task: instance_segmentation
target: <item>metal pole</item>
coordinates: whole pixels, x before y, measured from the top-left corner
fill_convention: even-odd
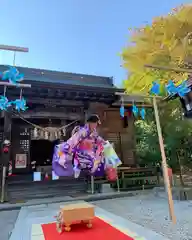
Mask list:
[[[31,84],[19,84],[21,83],[17,84],[14,84],[7,82],[0,81],[0,85],[7,86],[11,86],[21,88],[31,88]]]
[[[10,156],[10,151],[8,155],[9,156],[4,156],[4,161],[2,165],[3,165],[1,183],[2,181],[1,188],[1,198],[0,200],[2,204],[5,200],[5,195],[6,182],[7,168]],[[28,48],[20,47],[5,45],[0,45],[0,50],[3,50],[10,51],[14,52],[13,65],[14,66],[15,66],[16,54],[16,52],[28,52],[29,50]],[[4,135],[3,139],[5,140],[6,139],[10,140],[11,137],[9,136],[10,134],[10,121],[8,124],[8,120],[7,122],[6,117],[10,114],[4,111]],[[4,86],[4,94],[5,96],[7,86],[12,86],[22,88],[31,88],[31,85],[29,84],[12,84],[8,82],[5,82],[1,81],[0,84]],[[12,116],[7,117],[9,118]],[[7,193],[6,191],[6,195]],[[22,94],[22,91],[21,92]],[[7,188],[6,190],[7,191]]]
[[[117,188],[118,194],[120,191],[120,186],[119,182],[118,171],[117,174]]]
[[[95,176],[91,175],[91,193],[94,194],[94,177]]]
[[[16,56],[16,51],[14,51],[13,62],[13,66],[15,66]]]
[[[29,52],[29,48],[15,46],[5,45],[0,44],[0,50],[10,51],[15,52]]]
[[[5,200],[5,185],[6,177],[7,167],[5,166],[3,166],[2,178],[1,191],[1,202],[2,204]]]
[[[174,212],[174,206],[172,197],[172,193],[170,185],[170,181],[169,180],[167,164],[165,152],[163,140],[162,131],[160,124],[159,114],[157,104],[156,97],[154,97],[153,100],[154,111],[156,123],[158,136],[159,140],[160,149],[162,158],[162,165],[163,169],[164,183],[166,187],[168,198],[169,211],[170,217],[173,223],[176,224],[176,218]]]

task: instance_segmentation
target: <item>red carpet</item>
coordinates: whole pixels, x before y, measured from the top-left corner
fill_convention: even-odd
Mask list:
[[[80,224],[72,225],[72,228],[70,232],[64,232],[60,235],[56,230],[56,225],[55,223],[47,224],[43,224],[42,227],[44,234],[45,240],[83,240],[87,239],[94,240],[134,240],[134,239],[126,235],[113,227],[107,223],[98,218],[95,218],[93,222],[93,227],[90,229],[87,228],[85,224]]]

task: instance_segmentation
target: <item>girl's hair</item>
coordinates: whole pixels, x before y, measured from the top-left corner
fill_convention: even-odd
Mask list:
[[[76,128],[75,126],[71,133],[71,137],[72,136],[80,130],[80,126],[76,126]]]

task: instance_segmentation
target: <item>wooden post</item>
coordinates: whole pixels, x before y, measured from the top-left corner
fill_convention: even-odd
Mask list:
[[[192,69],[180,68],[170,67],[164,66],[154,65],[150,65],[146,64],[145,66],[144,64],[144,67],[149,68],[160,70],[171,71],[173,71],[177,73],[180,72],[187,73],[191,74],[192,73]]]
[[[166,158],[164,146],[162,132],[160,124],[160,122],[158,110],[157,104],[156,97],[153,97],[153,102],[155,117],[156,122],[157,130],[159,141],[160,148],[162,159],[163,174],[164,178],[164,183],[166,187],[168,198],[169,211],[170,217],[173,223],[176,224],[176,218],[174,212],[174,206],[172,197],[172,193],[170,185],[170,183],[168,175],[168,171]]]

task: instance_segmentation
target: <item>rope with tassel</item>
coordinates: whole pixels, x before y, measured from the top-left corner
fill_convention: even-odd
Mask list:
[[[23,117],[22,116],[19,112],[12,111],[12,113],[13,115],[18,117],[28,124],[34,127],[34,131],[33,134],[35,138],[38,136],[38,132],[40,132],[40,134],[39,134],[41,138],[49,139],[51,140],[58,139],[61,135],[65,135],[66,133],[66,129],[77,122],[79,120],[75,120],[72,122],[59,128],[46,127],[44,128],[31,122],[27,120]]]

